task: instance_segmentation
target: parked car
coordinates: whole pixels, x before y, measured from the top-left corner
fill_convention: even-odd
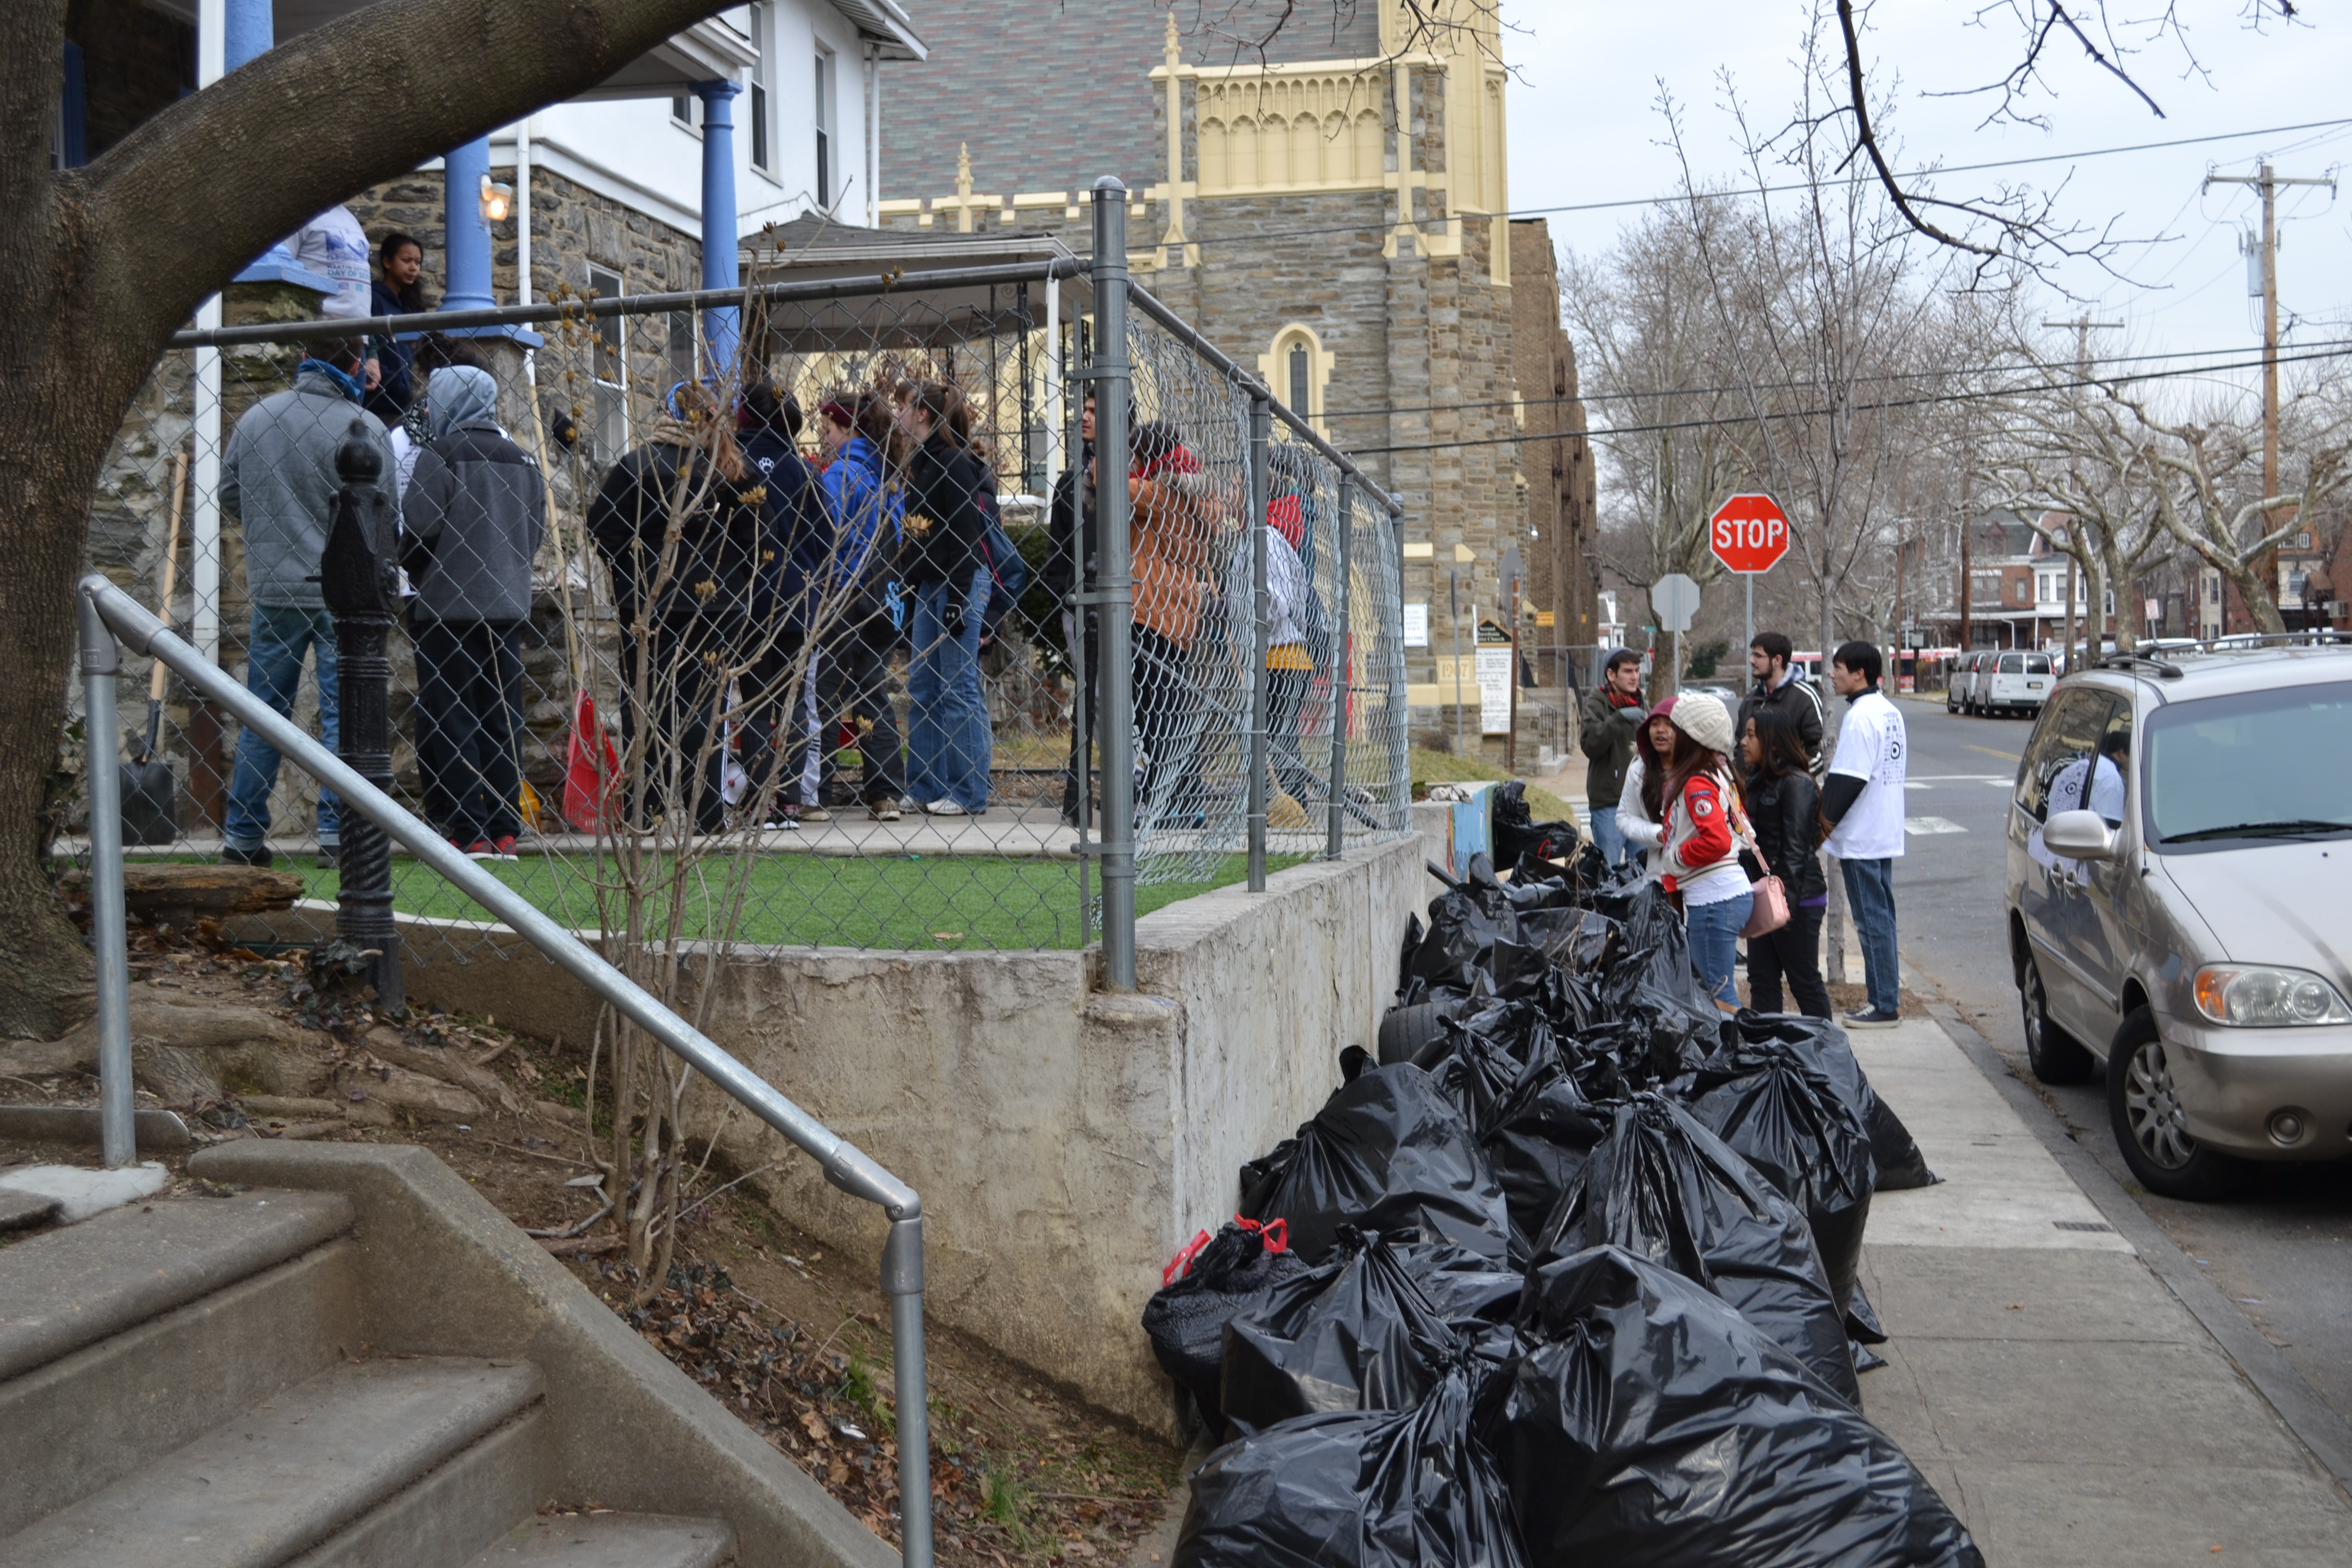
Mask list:
[[[2041,710],[2057,678],[2053,674],[2051,657],[2045,653],[2027,651],[2007,651],[1981,656],[1982,662],[1971,687],[1972,710],[1980,714],[2032,714]]]
[[[2309,643],[2176,656],[2115,656],[2063,680],[2042,712],[2021,761],[2007,828],[2004,901],[2030,1066],[2044,1082],[2084,1082],[2104,1068],[2111,1124],[2127,1164],[2147,1190],[2189,1200],[2224,1196],[2242,1184],[2252,1161],[2324,1161],[2352,1153],[2352,648]]]
[[[1947,694],[1947,712],[1972,712],[1971,695],[1978,668],[1986,655],[1980,652],[1965,653],[1955,660],[1948,684]]]

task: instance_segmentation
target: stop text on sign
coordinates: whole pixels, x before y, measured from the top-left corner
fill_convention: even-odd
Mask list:
[[[1752,574],[1769,571],[1786,552],[1790,544],[1790,527],[1784,512],[1771,497],[1759,493],[1730,497],[1711,517],[1710,550],[1726,569],[1735,574]]]

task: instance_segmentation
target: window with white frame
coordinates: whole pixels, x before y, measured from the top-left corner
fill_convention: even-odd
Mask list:
[[[831,53],[820,49],[814,60],[813,122],[815,178],[814,191],[819,207],[830,207],[835,200],[833,163],[834,62]]]
[[[772,4],[760,3],[749,7],[754,58],[749,97],[750,164],[763,174],[773,175],[772,64],[773,54],[774,18]]]
[[[629,435],[626,393],[625,319],[617,314],[594,317],[591,370],[593,384],[591,440],[599,462],[614,462],[627,449]],[[587,268],[588,289],[594,298],[617,299],[625,293],[625,281],[617,272],[592,264]]]
[[[696,95],[689,93],[672,97],[669,100],[671,117],[674,124],[690,131],[696,128],[698,101]]]

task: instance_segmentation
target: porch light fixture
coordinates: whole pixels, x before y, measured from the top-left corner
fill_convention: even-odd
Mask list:
[[[504,221],[510,216],[514,209],[514,188],[509,184],[493,182],[486,172],[480,179],[479,209],[484,221],[494,224]]]

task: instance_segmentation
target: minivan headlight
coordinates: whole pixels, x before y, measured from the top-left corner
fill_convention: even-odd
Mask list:
[[[2202,1016],[2217,1024],[2242,1026],[2315,1026],[2352,1023],[2352,1009],[2324,977],[2310,972],[2291,968],[2213,964],[2199,970],[2194,980],[2194,1000]]]

